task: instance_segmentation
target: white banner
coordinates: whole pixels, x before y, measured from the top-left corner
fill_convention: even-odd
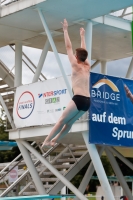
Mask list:
[[[31,84],[18,87],[15,94],[15,99],[14,104],[13,115],[15,124],[17,128],[21,127],[25,127],[32,126],[49,124],[56,123],[65,108],[71,99],[65,83],[62,77],[60,78],[47,80],[43,82],[39,82]],[[68,76],[68,79],[71,85],[71,78],[72,77]]]
[[[14,167],[9,173],[9,175],[8,182],[10,183],[15,182],[18,178],[18,166]],[[9,166],[9,171],[12,167],[14,166]]]

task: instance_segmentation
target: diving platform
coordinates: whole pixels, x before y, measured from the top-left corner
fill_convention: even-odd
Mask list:
[[[46,137],[51,131],[54,125],[53,123],[53,125],[37,126],[33,127],[29,127],[13,129],[9,130],[9,136],[10,140],[15,140],[19,139],[27,141],[35,141],[40,144],[43,142]],[[89,129],[88,124],[88,120],[84,118],[86,118],[86,116],[84,116],[80,119],[79,123],[78,121],[74,123],[71,129],[68,134],[63,137],[63,138],[59,140],[59,143],[61,144],[70,145],[68,144],[78,145],[80,146],[85,145],[85,142],[82,134],[87,132],[88,134]],[[132,158],[133,152],[133,148],[125,147],[115,147],[116,150],[125,157],[130,158]],[[105,156],[105,153],[104,154]]]
[[[54,125],[54,124],[52,125],[38,126],[32,127],[28,127],[15,129],[11,129],[9,132],[9,137],[11,140],[22,139],[29,141],[33,141],[42,142],[48,134],[49,134],[52,129]],[[68,134],[63,138],[60,141],[60,143],[67,144],[76,144],[83,145],[85,144],[81,133],[84,132],[88,132],[88,120],[83,121],[77,122],[72,126],[72,127],[69,134]],[[27,133],[28,131],[28,135]]]
[[[73,0],[72,2],[68,2],[64,0],[59,0],[55,2],[54,0],[36,0],[38,1],[30,0],[20,0],[13,2],[1,6],[0,29],[0,47],[2,47],[10,44],[11,45],[15,44],[15,41],[21,41],[23,45],[39,49],[43,49],[45,43],[47,39],[46,32],[45,32],[39,16],[35,8],[41,9],[50,30],[54,39],[55,44],[59,53],[66,54],[63,33],[62,29],[61,22],[64,18],[67,18],[69,26],[69,32],[73,45],[73,49],[78,48],[80,41],[79,33],[79,29],[81,26],[85,27],[88,20],[90,20],[93,22],[92,53],[92,60],[98,60],[109,61],[123,58],[127,57],[132,56],[131,37],[131,26],[130,21],[107,14],[127,7],[132,6],[132,0],[129,0],[118,2],[114,0],[110,2],[109,0],[106,1],[102,0],[101,5],[99,10],[99,4],[97,1],[89,0]],[[52,51],[51,46],[48,50]],[[74,8],[74,12],[70,11]]]

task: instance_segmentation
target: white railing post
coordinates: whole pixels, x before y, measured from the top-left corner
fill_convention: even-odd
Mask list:
[[[15,47],[15,75],[14,86],[17,87],[21,85],[22,83],[22,43],[20,42],[16,42]]]
[[[23,147],[23,141],[19,140],[16,140],[16,141],[21,152],[21,154],[22,154],[26,164],[27,165],[33,180],[37,190],[40,195],[46,194],[46,192],[42,182],[35,167],[33,162],[28,151],[25,147],[24,145]]]
[[[41,71],[43,67],[44,62],[46,58],[48,50],[50,45],[48,39],[47,39],[41,54],[39,62],[37,66],[37,68],[35,72],[35,75],[34,75],[32,83],[34,83],[38,81],[40,74],[41,76]]]
[[[98,153],[95,144],[89,144],[88,138],[89,134],[90,133],[86,132],[82,133],[84,140],[88,149],[88,151],[92,160],[93,164],[98,176],[100,182],[104,193],[106,198],[109,200],[115,200],[115,199],[110,186],[105,172],[102,164]],[[86,45],[88,52],[89,56],[88,56],[90,64],[91,62],[91,57],[92,41],[92,32],[93,26],[92,21],[89,20],[86,25],[85,37],[86,41]]]

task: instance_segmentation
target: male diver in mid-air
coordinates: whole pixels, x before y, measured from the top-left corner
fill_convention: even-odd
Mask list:
[[[87,58],[88,57],[88,53],[86,49],[85,38],[85,30],[82,28],[80,28],[81,46],[81,48],[77,48],[75,54],[73,52],[72,46],[68,33],[68,24],[66,19],[64,19],[64,22],[62,22],[63,29],[64,33],[65,45],[69,60],[71,64],[72,70],[72,74],[71,78],[74,95],[72,99],[64,110],[62,115],[57,122],[50,133],[43,142],[42,147],[49,146],[54,146],[57,140],[61,138],[66,134],[68,133],[72,126],[74,122],[78,119],[89,109],[90,105],[89,81],[90,71],[90,65]]]

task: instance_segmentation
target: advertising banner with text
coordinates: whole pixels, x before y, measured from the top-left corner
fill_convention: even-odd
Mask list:
[[[20,127],[43,125],[56,123],[65,108],[69,102],[71,98],[68,91],[66,87],[66,85],[62,77],[60,78],[59,78],[47,80],[43,82],[39,82],[31,84],[18,87],[16,91],[15,96],[13,115],[15,124],[17,128]],[[69,75],[68,79],[71,85],[71,80]]]
[[[99,74],[95,73],[91,73],[90,82],[91,105],[90,109],[89,124],[89,143],[102,144],[116,146],[122,146],[133,147],[133,81],[131,80]]]

